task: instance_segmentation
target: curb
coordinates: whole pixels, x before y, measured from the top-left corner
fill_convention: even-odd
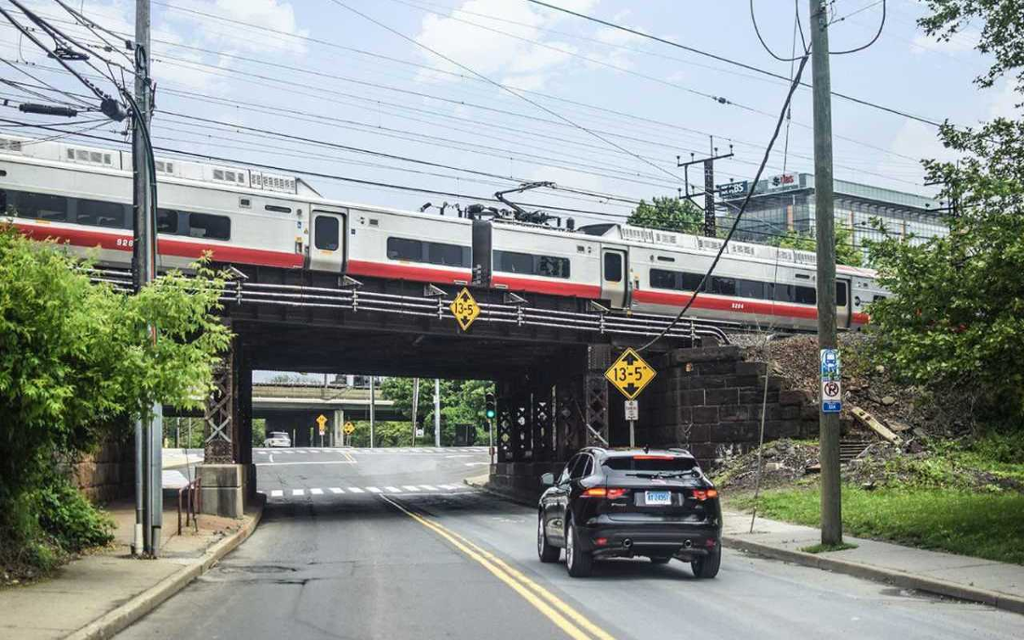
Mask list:
[[[465,478],[463,482],[468,486],[472,487],[508,501],[524,506],[536,508],[537,504],[537,500],[528,500],[514,494],[493,487],[486,481],[481,482],[478,478]]]
[[[212,545],[198,560],[191,562],[172,575],[132,598],[116,608],[66,637],[66,640],[94,640],[110,638],[140,619],[214,566],[225,556],[250,537],[262,518],[264,506],[263,501],[258,501],[256,511],[252,519],[236,532]]]
[[[769,558],[871,580],[886,582],[900,587],[922,591],[962,600],[976,602],[1019,614],[1024,614],[1024,597],[1020,597],[913,574],[898,570],[879,567],[795,550],[783,549],[729,535],[722,535],[722,542],[726,546]]]

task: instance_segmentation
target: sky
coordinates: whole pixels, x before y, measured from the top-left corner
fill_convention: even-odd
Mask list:
[[[736,156],[716,163],[717,182],[751,179],[767,144],[788,88],[786,83],[520,0],[153,0],[153,57],[157,110],[151,130],[158,146],[230,158],[238,165],[258,163],[389,185],[365,185],[322,177],[305,179],[326,197],[351,202],[417,209],[427,203],[471,203],[524,181],[552,181],[559,186],[519,197],[525,201],[572,209],[579,221],[622,220],[640,198],[675,195],[684,182],[676,158],[733,150]],[[978,32],[971,26],[947,44],[926,37],[914,23],[927,9],[915,0],[887,0],[887,19],[878,41],[863,52],[831,56],[833,90],[929,119],[967,125],[1013,111],[1014,98],[1003,83],[982,92],[971,81],[988,67],[986,58],[974,50]],[[549,0],[554,4],[790,77],[793,64],[774,60],[757,41],[747,0]],[[919,158],[946,157],[931,125],[834,98],[835,175],[839,178],[926,195]],[[23,73],[81,94],[86,88],[63,73],[5,21],[0,29],[0,78],[34,83]],[[795,93],[791,120],[773,150],[765,176],[812,169],[811,92],[803,88]],[[878,28],[882,6],[874,0],[835,0],[831,5],[830,46],[837,51],[867,44]],[[799,46],[793,4],[779,0],[754,0],[757,23],[768,45],[783,58]],[[134,31],[133,0],[66,0],[89,19],[118,34]],[[87,45],[100,42],[53,0],[21,0]],[[124,128],[94,121],[92,134],[119,139]],[[808,29],[807,3],[798,0],[803,31]],[[2,97],[27,99],[18,90],[4,86]],[[118,51],[97,52],[127,65]],[[97,85],[112,92],[111,81],[97,77]],[[409,188],[444,192],[450,195],[416,193]],[[691,172],[690,183],[703,181],[698,172]]]

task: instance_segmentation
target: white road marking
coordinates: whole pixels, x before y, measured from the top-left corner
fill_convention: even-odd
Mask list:
[[[322,489],[318,488],[311,488],[310,491],[311,495],[323,495],[323,493]]]
[[[271,454],[268,458],[269,462],[272,463],[274,462],[273,456]]]
[[[388,492],[395,493],[401,493],[401,490],[396,487],[391,486],[387,486],[383,488]]]
[[[329,490],[334,494],[341,494],[345,492],[340,488],[336,487],[331,487]]]
[[[437,487],[430,485],[429,485],[423,484],[425,485],[420,485],[420,487],[428,491],[437,491]]]
[[[349,464],[356,464],[355,460],[324,460],[322,461],[283,462],[265,463],[254,463],[258,466],[287,466],[310,465],[326,465]]]
[[[304,490],[302,489],[294,489],[292,492],[292,496],[303,496],[304,494]]]
[[[456,490],[460,488],[459,486],[447,484],[443,484],[445,485],[439,485],[441,488],[449,490]]]
[[[347,490],[352,493],[364,493],[364,490],[360,488],[356,487],[348,487]]]
[[[369,491],[369,492],[377,494],[381,493],[381,489],[380,489],[376,487],[369,486],[365,488]]]
[[[418,492],[420,490],[418,486],[412,485],[403,485],[403,488],[408,491],[414,492]]]
[[[491,463],[487,462],[468,462],[463,464],[466,466],[475,466],[488,465]]]
[[[272,490],[270,495],[272,496],[270,497],[282,497],[283,495],[283,491],[281,490]]]

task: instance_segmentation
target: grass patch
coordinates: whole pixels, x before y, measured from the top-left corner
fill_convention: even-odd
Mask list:
[[[800,551],[813,554],[832,552],[858,548],[858,545],[850,543],[845,542],[837,544],[823,544],[821,543],[801,548]]]
[[[842,492],[844,530],[851,535],[885,540],[916,547],[939,550],[993,560],[1024,565],[1024,494],[1005,492],[996,493],[912,487],[869,491],[845,485]],[[762,492],[757,511],[765,517],[811,526],[820,526],[820,493],[816,487],[805,489],[781,489]],[[748,510],[754,504],[751,496],[730,499],[731,504]]]

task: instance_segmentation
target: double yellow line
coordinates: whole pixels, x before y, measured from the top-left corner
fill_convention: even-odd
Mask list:
[[[445,527],[434,520],[411,511],[396,501],[386,496],[380,497],[411,518],[439,535],[468,557],[481,565],[493,575],[510,587],[574,640],[615,640],[612,636],[596,625],[575,609],[498,557],[475,544],[459,534]]]

